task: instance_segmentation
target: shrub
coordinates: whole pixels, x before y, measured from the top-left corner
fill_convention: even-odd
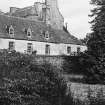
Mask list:
[[[47,63],[46,62],[40,65],[38,65],[35,61],[33,62],[34,57],[30,55],[26,55],[15,52],[11,52],[5,51],[5,53],[3,52],[1,52],[0,57],[1,62],[0,65],[0,71],[1,79],[3,80],[3,84],[5,84],[4,89],[4,90],[0,92],[0,102],[4,104],[5,105],[9,105],[13,104],[18,105],[25,105],[23,104],[32,105],[54,105],[63,104],[66,94],[66,87],[67,89],[66,83],[63,78],[57,70],[51,64]],[[7,104],[4,100],[6,99],[8,103]]]
[[[100,58],[100,59],[94,56],[88,51],[88,52],[81,53],[77,56],[74,56],[64,57],[65,61],[63,67],[64,72],[68,73],[69,74],[80,74],[84,75],[84,79],[86,83],[91,83],[93,84],[96,83],[94,84],[99,83],[104,83],[105,75],[104,68],[105,70],[104,64],[105,66],[104,62],[104,58]]]

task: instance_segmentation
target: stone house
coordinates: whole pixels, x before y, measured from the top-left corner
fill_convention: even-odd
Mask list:
[[[57,4],[57,0],[46,0],[45,3],[40,3],[38,2],[34,4],[34,6],[27,7],[25,8],[21,8],[11,7],[9,13],[1,14],[0,15],[0,49],[7,49],[11,51],[14,50],[18,51],[16,52],[26,53],[30,54],[34,52],[35,53],[38,55],[49,55],[53,56],[62,55],[69,55],[75,52],[82,52],[86,50],[88,48],[80,42],[78,39],[73,36],[68,32],[63,29],[64,25],[64,19],[59,10]]]

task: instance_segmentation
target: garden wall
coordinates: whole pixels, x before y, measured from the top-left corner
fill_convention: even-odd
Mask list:
[[[74,100],[77,100],[78,99],[83,102],[87,104],[84,105],[88,105],[91,98],[92,101],[93,100],[99,100],[97,101],[102,100],[100,101],[105,100],[105,85],[95,84],[97,85],[93,84],[94,85],[80,83],[70,82],[68,82],[68,89],[67,94],[70,93],[71,93],[72,97],[73,95]]]
[[[42,55],[38,56],[39,55],[35,56],[35,60],[40,64],[41,62],[41,64],[45,62],[51,63],[52,65],[60,69],[62,68],[64,62],[64,58],[61,56],[40,56]]]

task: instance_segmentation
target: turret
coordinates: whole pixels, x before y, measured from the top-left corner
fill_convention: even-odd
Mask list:
[[[53,28],[62,30],[63,28],[64,23],[64,19],[58,8],[58,4],[57,0],[45,0],[45,3],[47,7],[46,10],[46,22],[48,22]]]

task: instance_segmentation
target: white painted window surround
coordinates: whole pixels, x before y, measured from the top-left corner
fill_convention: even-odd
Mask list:
[[[77,47],[77,53],[80,53],[81,51],[81,47]]]
[[[32,38],[32,31],[30,27],[27,29],[27,36],[28,38]]]
[[[29,53],[30,52],[35,51],[37,51],[37,55],[47,55],[45,54],[53,56],[54,55],[68,55],[67,52],[67,47],[70,46],[71,48],[71,53],[76,52],[77,52],[77,47],[80,47],[81,52],[83,52],[88,49],[87,48],[86,46],[78,45],[70,44],[66,44],[60,43],[62,44],[54,43],[42,42],[27,40],[17,40],[13,38],[10,39],[0,38],[0,49],[9,49],[9,42],[14,42],[15,45],[14,46],[16,51],[21,53],[25,53],[23,52],[27,53],[27,48],[29,48]],[[29,45],[31,48],[28,47],[27,44],[28,43],[32,43],[32,45]],[[12,43],[11,47],[13,45]],[[31,49],[32,47],[32,50]]]
[[[47,30],[45,33],[45,39],[47,39],[48,41],[49,37],[49,32]]]
[[[70,54],[71,52],[71,46],[67,46],[67,54]]]
[[[15,42],[11,41],[9,41],[9,45],[8,49],[11,51],[15,50]]]
[[[46,55],[50,55],[50,45],[46,44],[45,49],[45,53]]]
[[[14,29],[12,25],[9,27],[9,33],[10,37],[14,37]]]
[[[33,50],[33,46],[32,43],[27,43],[27,52],[28,54],[32,54]]]

